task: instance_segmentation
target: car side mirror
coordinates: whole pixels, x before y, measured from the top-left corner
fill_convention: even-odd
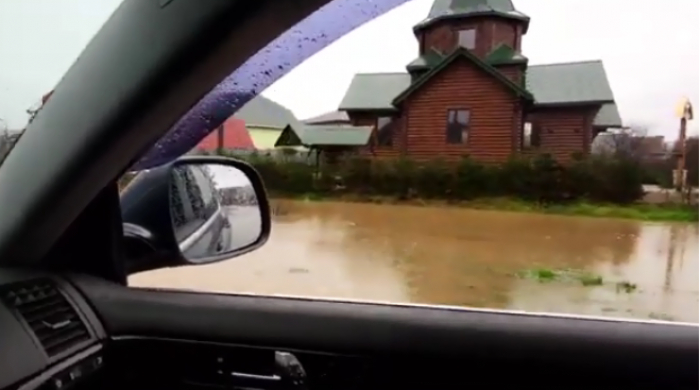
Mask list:
[[[166,267],[212,263],[233,258],[257,249],[267,241],[270,231],[270,213],[268,199],[261,179],[256,170],[244,162],[229,158],[210,156],[186,156],[166,165],[138,173],[120,194],[128,273],[132,273]]]

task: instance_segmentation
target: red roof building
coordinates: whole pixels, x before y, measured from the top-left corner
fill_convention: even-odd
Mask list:
[[[52,95],[54,91],[52,89],[51,91],[42,96],[41,103],[42,105],[45,104]]]
[[[231,117],[224,122],[220,128],[212,132],[197,145],[196,149],[208,151],[215,151],[220,147],[224,149],[247,150],[256,150],[255,146],[244,121],[235,117]]]

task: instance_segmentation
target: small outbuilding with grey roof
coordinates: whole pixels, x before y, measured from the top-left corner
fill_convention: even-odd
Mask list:
[[[331,125],[300,125],[294,126],[290,125],[286,126],[275,144],[275,147],[303,147],[308,149],[310,153],[316,152],[317,165],[321,157],[330,162],[341,155],[351,151],[355,151],[368,145],[374,127],[369,126]]]

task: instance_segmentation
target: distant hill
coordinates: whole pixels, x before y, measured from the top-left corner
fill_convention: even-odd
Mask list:
[[[297,126],[302,124],[289,109],[278,103],[262,95],[259,95],[250,101],[234,114],[234,118],[243,119],[248,127],[266,127],[278,129],[282,129],[288,125]]]

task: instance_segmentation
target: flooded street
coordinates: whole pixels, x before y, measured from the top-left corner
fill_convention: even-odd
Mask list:
[[[207,291],[302,295],[451,305],[698,322],[698,224],[656,223],[445,208],[336,203],[281,202],[278,207],[284,215],[277,217],[270,241],[262,249],[234,260],[211,265],[158,271],[136,275],[130,279],[131,285],[191,289]]]

